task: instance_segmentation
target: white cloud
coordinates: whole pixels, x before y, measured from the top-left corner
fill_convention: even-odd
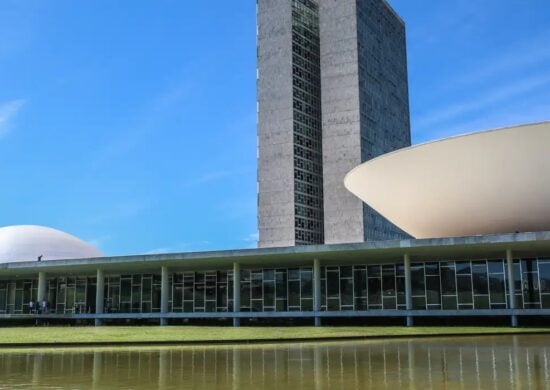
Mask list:
[[[168,247],[159,247],[161,248],[156,248],[145,252],[144,255],[150,255],[161,254],[165,254],[174,252],[174,250],[172,248]]]
[[[190,242],[180,242],[170,246],[154,248],[143,253],[144,255],[165,254],[185,252],[189,252],[202,251],[209,250],[212,243],[206,240]]]
[[[246,238],[245,236],[244,241],[246,242],[257,242],[259,239],[259,233],[257,232],[249,234]]]
[[[247,243],[246,248],[257,248],[258,243],[259,239],[259,233],[257,232],[250,234],[243,239],[243,241]]]
[[[413,127],[420,138],[426,138],[426,135],[431,136],[441,132],[441,129],[451,124],[454,126],[462,120],[465,115],[475,112],[481,113],[480,117],[485,116],[494,111],[493,107],[501,107],[505,104],[520,100],[519,97],[532,94],[536,90],[542,88],[547,88],[550,83],[550,73],[522,79],[504,86],[499,86],[482,95],[435,110],[413,121]]]
[[[12,122],[15,117],[25,103],[26,100],[20,99],[7,102],[0,105],[0,138],[8,134],[12,127]]]

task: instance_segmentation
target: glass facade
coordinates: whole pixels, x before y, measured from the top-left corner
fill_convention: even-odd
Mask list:
[[[295,245],[319,244],[324,242],[323,203],[321,105],[320,59],[319,15],[318,4],[311,0],[292,0],[292,55],[293,77],[293,118],[294,156],[295,230]]]
[[[26,280],[10,281],[0,281],[0,314],[25,314],[29,313],[29,303],[31,300],[35,303],[37,295],[37,280],[25,279]]]
[[[480,260],[417,262],[411,264],[412,305],[414,310],[443,310],[504,309],[509,307],[509,295],[505,260],[500,259]],[[402,263],[395,264],[327,266],[321,267],[321,311],[406,310],[404,267]],[[242,312],[297,311],[313,311],[313,267],[307,266],[288,268],[241,269],[240,294]],[[233,312],[233,271],[223,271],[174,272],[169,275],[169,311],[177,313]],[[160,313],[161,291],[161,274],[141,274],[109,275],[105,276],[104,313]],[[550,309],[550,258],[527,258],[514,260],[514,291],[517,309]],[[60,314],[95,313],[96,277],[49,277],[46,285],[48,312]],[[24,279],[15,281],[0,281],[0,314],[29,314],[29,302],[37,299],[37,279]]]
[[[246,312],[251,311],[255,312],[262,311],[309,311],[313,310],[313,272],[312,267],[300,267],[302,268],[276,269],[247,269],[241,271],[241,310]]]
[[[233,276],[231,271],[207,271],[205,272],[191,272],[175,273],[170,276],[170,288],[169,307],[171,312],[225,312],[233,310]]]
[[[47,284],[47,303],[48,311],[56,313],[67,314],[95,313],[96,278],[78,277],[59,277],[57,278],[48,279]]]

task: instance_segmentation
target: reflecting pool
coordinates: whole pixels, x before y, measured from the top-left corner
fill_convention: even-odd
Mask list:
[[[468,389],[550,389],[550,336],[514,336],[412,339],[342,342],[336,343],[261,345],[246,346],[118,348],[42,350],[12,350],[0,352],[0,389],[32,388],[39,389],[282,389]]]

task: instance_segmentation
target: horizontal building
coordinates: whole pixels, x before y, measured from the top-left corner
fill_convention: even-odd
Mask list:
[[[172,254],[32,261],[13,261],[0,264],[0,321],[35,321],[94,322],[98,324],[125,321],[154,321],[162,324],[179,323],[185,320],[203,320],[224,319],[237,325],[242,321],[286,321],[319,323],[340,318],[359,319],[368,322],[377,317],[412,324],[415,318],[470,317],[492,317],[511,320],[515,326],[518,318],[550,316],[550,232],[540,232],[436,239],[413,239],[344,244]],[[47,302],[47,309],[42,311],[30,305],[30,301]]]

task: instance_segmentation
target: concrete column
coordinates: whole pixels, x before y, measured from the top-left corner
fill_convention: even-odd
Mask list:
[[[410,255],[406,254],[404,256],[404,266],[405,286],[406,308],[409,312],[413,308],[412,301],[411,273],[411,266]],[[407,326],[413,326],[413,316],[407,316]]]
[[[320,263],[319,259],[314,259],[313,268],[313,308],[315,315],[315,326],[321,326],[321,318],[317,315],[321,310],[321,270]]]
[[[102,314],[104,311],[104,297],[105,279],[104,272],[101,268],[97,270],[96,285],[96,314]],[[96,318],[95,321],[95,326],[99,326],[103,324],[103,320]]]
[[[164,266],[161,269],[161,314],[165,314],[168,313],[169,301],[169,278],[168,267]],[[161,326],[165,326],[168,324],[168,320],[165,318],[161,318],[160,323]]]
[[[37,299],[39,302],[39,308],[41,303],[41,302],[46,299],[47,299],[46,290],[46,273],[42,271],[38,273]]]
[[[233,313],[240,313],[240,264],[235,262],[233,265]],[[233,320],[233,326],[240,326],[240,318],[234,317]]]
[[[508,287],[510,299],[509,302],[509,309],[516,309],[515,287],[513,267],[513,254],[511,248],[506,251],[507,269]],[[517,316],[512,314],[511,319],[511,323],[512,327],[517,327],[518,323]]]

